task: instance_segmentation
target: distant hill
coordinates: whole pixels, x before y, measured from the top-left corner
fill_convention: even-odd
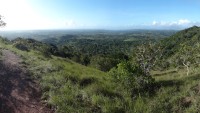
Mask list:
[[[169,60],[169,62],[174,63],[176,63],[172,60],[176,60],[178,56],[180,57],[181,55],[179,54],[184,54],[180,52],[184,51],[182,50],[184,49],[188,49],[188,53],[190,51],[194,53],[190,53],[190,56],[193,57],[198,54],[198,51],[196,50],[200,49],[199,45],[200,43],[200,27],[196,26],[193,26],[193,27],[180,31],[173,35],[168,38],[163,39],[160,43],[160,46],[162,46],[164,52],[163,53],[163,62]],[[194,51],[192,51],[196,48],[195,53]],[[187,52],[186,50],[185,53]]]
[[[196,43],[200,42],[200,27],[195,26],[190,28],[189,28],[176,33],[176,34],[173,35],[168,38],[167,38],[163,40],[162,41],[163,46],[166,46],[164,47],[172,52],[173,53],[169,53],[172,54],[178,51],[181,48],[179,48],[181,44],[185,44],[189,46],[192,46]]]

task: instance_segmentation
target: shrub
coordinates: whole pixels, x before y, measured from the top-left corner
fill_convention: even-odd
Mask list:
[[[123,84],[127,89],[131,91],[133,95],[136,95],[145,92],[151,91],[153,87],[154,81],[154,79],[150,76],[145,76],[144,72],[142,70],[138,65],[134,65],[128,62],[123,62],[119,64],[118,63],[117,68],[114,68],[109,71],[109,73],[112,77],[113,76],[115,81]]]
[[[17,49],[24,51],[29,51],[28,47],[26,45],[19,43],[18,43],[14,45]]]

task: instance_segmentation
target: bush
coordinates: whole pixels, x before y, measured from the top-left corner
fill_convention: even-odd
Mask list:
[[[132,65],[132,64],[128,62],[124,62],[117,65],[117,68],[114,68],[109,71],[109,74],[114,77],[115,81],[123,84],[127,89],[131,91],[133,95],[136,95],[145,92],[151,91],[153,87],[154,81],[154,79],[150,76],[145,76],[145,75],[141,68],[140,69],[138,65]]]
[[[18,43],[14,45],[17,49],[24,51],[29,51],[28,47],[26,45],[19,43]]]

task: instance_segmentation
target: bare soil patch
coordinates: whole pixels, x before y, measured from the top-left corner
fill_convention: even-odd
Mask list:
[[[54,113],[52,112],[54,111],[49,108],[47,108],[45,104],[41,102],[41,93],[40,88],[36,81],[32,80],[28,75],[29,75],[27,71],[20,63],[22,60],[21,58],[12,52],[8,50],[2,50],[2,54],[3,56],[1,61],[0,62],[0,113]]]

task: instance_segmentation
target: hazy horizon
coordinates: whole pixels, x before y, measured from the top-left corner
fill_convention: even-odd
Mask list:
[[[26,32],[31,31],[29,32],[34,31],[178,31],[183,30],[191,27],[186,27],[187,28],[175,29],[171,28],[173,29],[162,28],[164,29],[156,28],[143,28],[139,29],[141,28],[126,29],[106,29],[96,28],[92,28],[78,29],[80,28],[74,29],[6,29],[2,28],[1,27],[0,32],[24,32],[28,31]],[[192,27],[194,26],[190,26]]]

